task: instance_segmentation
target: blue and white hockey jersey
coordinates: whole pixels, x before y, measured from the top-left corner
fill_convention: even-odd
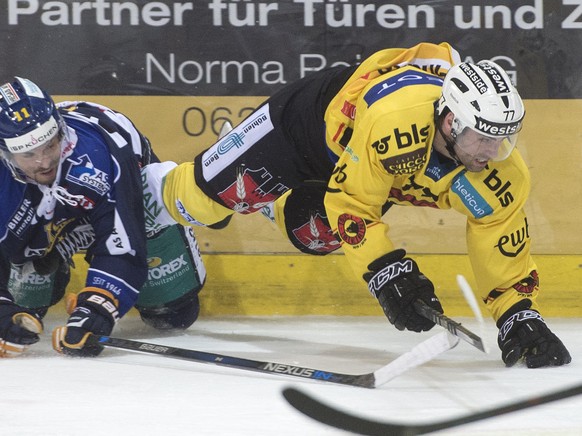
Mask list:
[[[125,116],[104,107],[85,102],[65,102],[57,106],[66,123],[67,133],[62,145],[61,164],[55,183],[51,186],[38,185],[32,182],[24,184],[14,179],[9,169],[0,163],[0,193],[2,200],[0,211],[0,240],[3,252],[13,264],[23,265],[45,256],[58,254],[67,262],[76,253],[86,250],[89,264],[86,286],[107,290],[118,299],[120,317],[135,304],[139,291],[147,277],[146,238],[140,167],[156,160],[148,141]],[[8,280],[3,277],[0,284]]]

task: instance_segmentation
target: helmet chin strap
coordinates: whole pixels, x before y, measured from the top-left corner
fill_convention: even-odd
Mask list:
[[[442,123],[437,123],[437,128],[442,137],[445,142],[445,147],[450,156],[455,162],[458,165],[463,165],[454,149],[455,141],[448,138],[445,134],[442,128]]]

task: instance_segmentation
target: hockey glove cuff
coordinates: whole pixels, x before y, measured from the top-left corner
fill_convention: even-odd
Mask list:
[[[0,297],[0,357],[15,357],[20,355],[27,350],[29,346],[39,341],[39,336],[43,331],[43,325],[40,316],[33,311],[20,306],[14,303],[11,299],[4,297]]]
[[[52,334],[53,347],[57,352],[67,355],[81,357],[93,357],[99,355],[104,347],[86,343],[90,334],[103,335],[109,335],[119,318],[118,307],[118,302],[109,292],[96,288],[86,288],[77,295],[66,295],[66,304],[68,312],[72,309],[67,324],[56,328]]]
[[[524,305],[517,303],[507,313],[498,320],[497,325],[499,329],[498,344],[502,353],[502,360],[509,368],[523,358],[528,368],[535,368],[549,366],[560,366],[571,362],[571,357],[567,349],[556,335],[552,333],[539,313],[528,308],[523,310]]]
[[[406,252],[402,249],[398,249],[377,259],[368,266],[369,272],[364,274],[363,278],[367,281],[369,290],[378,300],[385,314],[391,323],[399,330],[405,329],[417,332],[430,330],[436,323],[417,313],[414,308],[414,303],[419,299],[442,314],[443,309],[434,291],[434,286],[430,280],[420,272],[415,261],[405,256]]]

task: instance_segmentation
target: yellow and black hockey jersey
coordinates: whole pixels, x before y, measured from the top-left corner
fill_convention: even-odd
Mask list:
[[[507,160],[491,163],[482,172],[469,172],[433,151],[432,144],[435,133],[434,104],[441,94],[442,79],[451,65],[457,61],[456,54],[448,45],[421,44],[409,50],[391,49],[377,53],[360,66],[329,105],[326,114],[326,131],[328,148],[339,157],[324,201],[329,221],[335,233],[341,240],[344,251],[357,276],[362,277],[370,262],[395,249],[388,235],[389,226],[382,219],[382,206],[387,202],[408,206],[418,206],[456,210],[467,217],[466,231],[468,252],[481,295],[487,302],[496,321],[509,307],[524,298],[531,299],[534,310],[538,287],[536,266],[530,255],[530,242],[527,219],[523,210],[530,188],[529,172],[518,150],[514,150]]]
[[[163,202],[174,219],[185,225],[204,225],[218,222],[253,200],[255,206],[240,209],[247,213],[275,201],[275,220],[285,232],[284,219],[277,219],[290,189],[296,188],[300,179],[329,180],[325,203],[327,218],[357,276],[361,278],[370,263],[395,248],[389,237],[387,224],[382,221],[382,208],[386,203],[447,209],[453,208],[467,217],[467,246],[481,296],[486,300],[496,321],[511,305],[525,298],[531,300],[533,310],[538,290],[536,267],[530,255],[530,241],[527,222],[523,209],[530,187],[528,171],[517,149],[505,161],[492,163],[482,172],[469,172],[432,150],[435,131],[434,104],[440,95],[444,77],[451,66],[460,61],[458,54],[446,42],[439,45],[423,43],[408,49],[386,49],[373,54],[344,79],[322,109],[321,118],[308,111],[322,103],[321,95],[328,92],[325,72],[321,71],[319,87],[313,82],[299,82],[285,94],[292,104],[278,97],[272,107],[267,103],[204,153],[198,163],[186,162],[173,169],[164,179]],[[305,131],[312,132],[317,153],[307,153],[301,140]],[[274,200],[262,184],[266,180],[277,184],[278,199]],[[220,195],[226,192],[242,200],[234,206],[225,202]],[[251,198],[245,180],[256,177]],[[314,162],[308,160],[330,156],[333,162]],[[325,143],[319,139],[325,123]],[[329,167],[326,174],[311,169]],[[297,110],[308,112],[310,116],[298,116]],[[205,175],[205,164],[215,172]]]

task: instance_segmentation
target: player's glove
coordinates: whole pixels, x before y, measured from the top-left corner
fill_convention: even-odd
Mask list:
[[[535,368],[547,366],[560,366],[571,362],[571,356],[559,338],[552,333],[539,313],[531,309],[519,310],[519,303],[510,309],[498,320],[497,325],[499,329],[498,344],[501,350],[503,362],[509,367],[514,365],[523,357],[528,368]]]
[[[96,344],[88,343],[87,340],[91,334],[102,335],[109,335],[119,317],[117,300],[108,292],[97,288],[85,288],[78,295],[68,294],[66,298],[67,311],[71,313],[66,325],[58,327],[53,331],[52,339],[53,347],[57,352],[67,355],[81,357],[94,357],[101,353],[103,347]]]
[[[60,254],[57,250],[53,250],[48,253],[44,257],[35,259],[33,262],[34,270],[40,275],[49,275],[53,273],[59,269],[64,263],[64,261]]]
[[[23,353],[31,345],[39,341],[39,335],[43,330],[43,325],[40,316],[33,311],[22,307],[14,303],[11,299],[0,296],[0,357],[14,357]]]
[[[390,322],[399,330],[405,329],[417,332],[430,330],[436,323],[417,313],[413,304],[419,299],[423,301],[428,305],[442,313],[443,309],[434,291],[434,286],[430,280],[420,272],[416,262],[409,258],[405,257],[406,253],[404,249],[398,249],[381,257],[368,265],[369,272],[364,274],[363,278],[367,281],[370,292],[376,297]]]

